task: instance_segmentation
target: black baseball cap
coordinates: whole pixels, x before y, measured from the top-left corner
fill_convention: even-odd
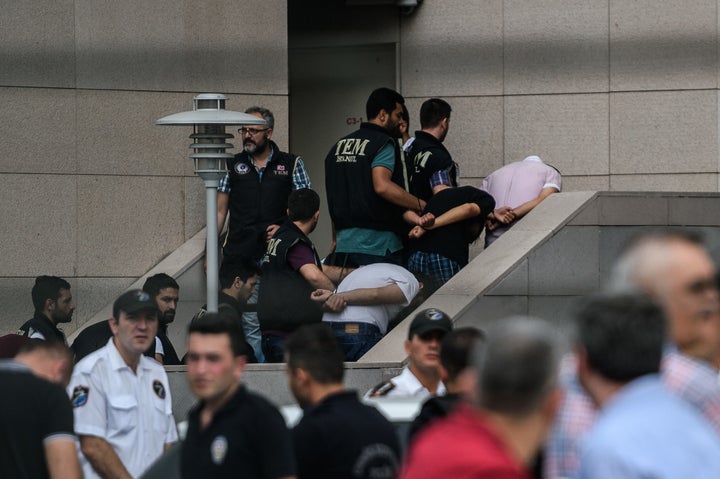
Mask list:
[[[130,314],[146,310],[158,311],[156,300],[147,293],[139,289],[128,291],[117,298],[113,305],[113,316],[117,318],[121,310]]]
[[[453,327],[452,321],[447,314],[437,309],[431,308],[420,311],[413,319],[409,328],[408,339],[412,339],[413,335],[422,335],[431,331],[440,331],[447,333],[451,331]]]

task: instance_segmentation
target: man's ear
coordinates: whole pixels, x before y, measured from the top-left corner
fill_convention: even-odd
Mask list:
[[[47,298],[44,305],[46,310],[47,310],[51,311],[55,309],[56,303],[56,301],[49,298]]]
[[[316,222],[320,220],[319,219],[320,212],[318,209],[313,216],[313,220]]]
[[[241,355],[234,358],[234,369],[233,374],[238,382],[241,377],[247,363],[247,358],[245,355]]]
[[[406,339],[404,342],[404,347],[406,355],[410,356],[411,348],[411,343],[409,339]]]
[[[118,326],[118,319],[114,317],[111,317],[108,321],[111,330],[114,336],[117,334]]]

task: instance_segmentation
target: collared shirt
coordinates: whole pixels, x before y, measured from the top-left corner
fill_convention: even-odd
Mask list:
[[[536,199],[545,188],[555,188],[558,192],[562,190],[562,181],[560,173],[552,167],[547,165],[537,156],[530,156],[521,161],[510,163],[493,172],[482,181],[481,189],[492,195],[496,203],[496,208],[507,206],[511,208],[515,208],[529,201]],[[509,229],[511,225],[504,225],[486,233],[486,247]]]
[[[409,366],[405,366],[400,375],[394,377],[387,382],[391,384],[385,383],[378,386],[365,393],[365,397],[383,396],[386,397],[410,397],[427,398],[433,395],[428,389],[424,387],[414,374],[410,371]],[[446,388],[442,382],[439,382],[435,396],[441,396],[446,394]],[[386,384],[388,386],[385,393],[383,390]],[[379,394],[373,394],[379,390]]]
[[[549,479],[575,477],[579,467],[579,449],[581,440],[594,423],[597,415],[597,409],[590,398],[582,389],[575,374],[576,362],[575,356],[569,355],[563,359],[560,376],[564,391],[563,401],[546,444],[544,468],[544,476]],[[669,390],[696,408],[716,430],[720,434],[720,386],[717,379],[717,372],[709,365],[679,352],[673,348],[668,348],[665,353],[661,364],[662,380]]]
[[[262,397],[249,391],[242,384],[235,393],[213,416],[209,424],[203,429],[200,425],[200,415],[204,405],[201,401],[188,414],[188,433],[182,444],[181,464],[182,478],[187,479],[217,479],[242,477],[244,479],[266,478],[271,479],[295,475],[295,462],[293,454],[291,436],[281,415],[275,407]]]
[[[311,188],[311,183],[307,171],[301,158],[297,157],[294,169],[293,170],[293,190],[296,190],[306,188]],[[228,173],[221,180],[218,188],[218,192],[230,194],[231,188]],[[267,165],[272,159],[275,150],[271,146],[271,151],[265,167],[260,168],[256,165],[252,155],[248,155],[261,180]]]
[[[172,411],[172,404],[168,379],[163,367],[153,359],[142,356],[135,372],[124,362],[111,337],[106,346],[86,357],[76,365],[70,384],[67,389],[73,403],[76,434],[100,437],[108,442],[132,477],[140,476],[163,452],[164,445],[178,440]],[[86,479],[99,477],[81,452],[80,459]]]
[[[663,479],[680,478],[720,478],[720,438],[699,413],[687,403],[668,391],[657,375],[651,374],[635,379],[626,385],[605,404],[593,427],[582,442],[579,479],[651,478]]]

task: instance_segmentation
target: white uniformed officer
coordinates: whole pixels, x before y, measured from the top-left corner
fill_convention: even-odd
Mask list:
[[[167,376],[162,366],[154,360],[142,355],[155,340],[158,324],[158,311],[156,301],[142,290],[132,290],[121,295],[113,304],[113,316],[109,321],[113,336],[104,347],[87,356],[77,364],[68,389],[74,407],[75,429],[81,444],[81,461],[85,478],[108,477],[130,478],[139,476],[178,438],[171,408],[171,399]]]
[[[453,325],[451,319],[442,311],[433,308],[423,310],[416,315],[409,328],[408,338],[404,344],[409,361],[400,375],[380,384],[369,391],[365,397],[415,397],[424,398],[434,395],[442,395],[446,394],[446,389],[440,378],[440,344],[445,334],[452,330]]]

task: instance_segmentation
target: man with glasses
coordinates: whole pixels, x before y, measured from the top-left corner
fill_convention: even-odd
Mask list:
[[[718,361],[720,357],[720,302],[716,268],[699,238],[693,234],[681,231],[662,231],[644,234],[634,239],[622,253],[612,269],[606,290],[612,293],[645,292],[663,309],[668,321],[668,337],[661,364],[661,378],[666,387],[696,408],[720,434],[720,385],[718,381]],[[579,465],[579,446],[582,438],[594,423],[597,412],[595,405],[581,388],[575,373],[576,358],[567,357],[564,362],[562,380],[565,391],[563,404],[548,442],[545,457],[545,478],[576,477]]]
[[[228,173],[221,182],[218,191],[218,234],[222,231],[229,212],[228,232],[223,249],[223,256],[250,259],[258,263],[265,251],[267,242],[286,219],[287,200],[292,190],[312,187],[302,159],[295,155],[281,151],[271,139],[274,126],[274,115],[269,109],[255,106],[247,109],[246,113],[262,118],[267,122],[265,126],[242,127],[238,131],[242,138],[243,150],[227,163]],[[259,362],[263,362],[259,326],[256,312],[248,312],[243,315],[243,326],[245,334]],[[247,303],[256,305],[259,281],[255,291]]]

